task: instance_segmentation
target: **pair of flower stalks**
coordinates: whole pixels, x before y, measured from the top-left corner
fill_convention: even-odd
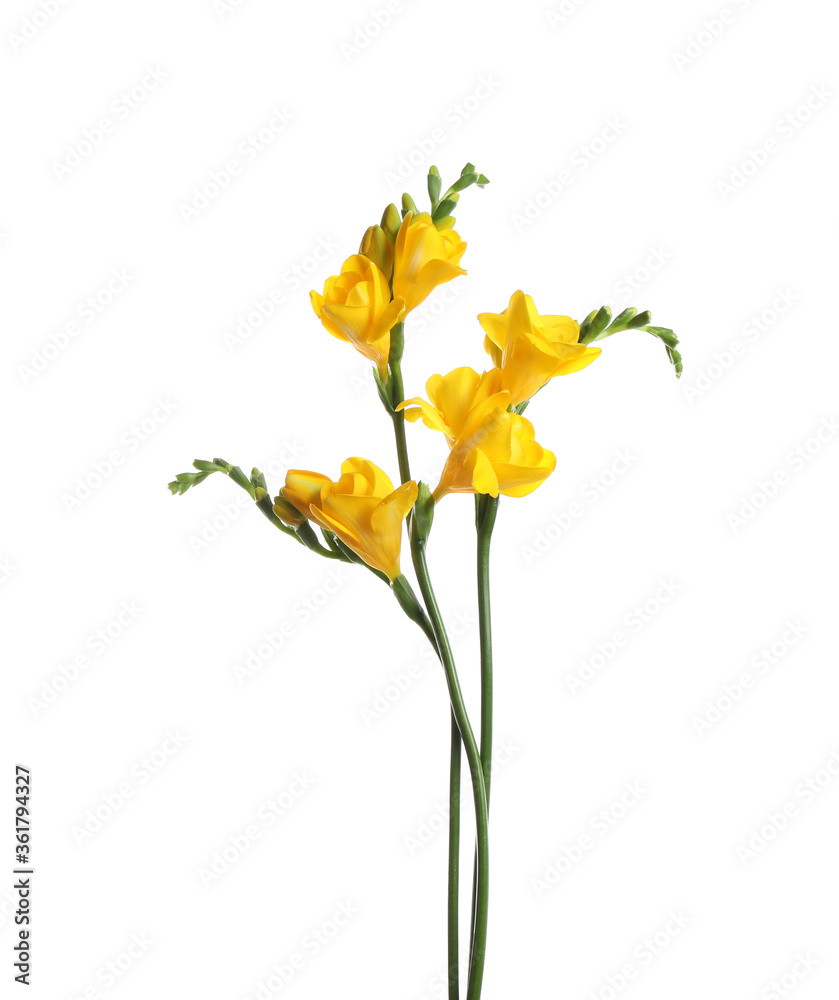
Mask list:
[[[466,1000],[479,1000],[486,954],[489,860],[488,819],[492,741],[492,645],[489,580],[490,543],[500,495],[520,498],[534,491],[555,469],[556,457],[536,441],[533,425],[522,414],[533,396],[554,377],[580,371],[602,353],[594,343],[626,329],[641,329],[661,339],[679,376],[682,365],[673,331],[650,325],[650,313],[627,309],[614,319],[605,305],[578,323],[568,316],[539,314],[530,296],[515,290],[505,311],[478,315],[492,367],[481,373],[465,366],[427,380],[427,398],[404,398],[401,366],[406,318],[437,287],[466,273],[460,264],[467,246],[455,230],[452,213],[464,188],[489,182],[468,163],[457,181],[443,193],[439,172],[432,166],[428,176],[429,212],[420,212],[410,195],[403,196],[401,213],[393,203],[386,208],[380,224],[366,230],[358,253],[347,258],[338,274],[327,279],[322,293],[311,292],[312,309],[328,332],[372,361],[380,398],[393,423],[401,485],[395,487],[384,471],[368,459],[348,457],[337,480],[316,472],[291,470],[273,501],[262,473],[255,468],[250,476],[222,459],[194,462],[195,471],[178,475],[168,488],[180,495],[213,473],[222,472],[247,491],[273,526],[325,558],[364,565],[389,585],[404,612],[423,629],[443,665],[451,706],[450,808],[448,892],[448,1000],[460,1000],[459,895],[461,748],[466,754],[474,800],[477,840],[473,877]],[[429,575],[426,551],[435,505],[452,493],[475,494],[481,675],[480,733],[477,738],[465,706],[447,632]],[[411,479],[405,420],[422,422],[445,437],[449,453],[435,489]],[[407,518],[413,564],[422,598],[420,602],[400,567],[403,523]]]

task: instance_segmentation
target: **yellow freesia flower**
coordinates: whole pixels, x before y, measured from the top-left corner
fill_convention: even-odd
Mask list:
[[[390,329],[405,316],[405,300],[398,296],[392,300],[387,279],[378,266],[364,255],[357,254],[348,258],[342,266],[341,273],[327,278],[322,295],[312,290],[310,297],[315,312],[328,332],[337,338],[350,343],[363,355],[375,363],[382,377],[386,376],[390,342]]]
[[[407,313],[421,304],[434,288],[467,272],[458,265],[467,245],[453,229],[438,231],[429,214],[408,212],[403,220],[396,238],[394,256],[393,290],[394,296],[404,298]]]
[[[450,493],[478,493],[521,497],[533,491],[549,476],[556,466],[556,456],[536,443],[533,425],[522,416],[510,411],[511,393],[502,388],[498,368],[480,375],[471,368],[461,367],[444,376],[434,375],[427,382],[428,401],[418,398],[407,400],[400,404],[408,421],[422,419],[426,426],[445,434],[449,445],[450,453],[433,496],[435,501]]]
[[[571,373],[584,368],[599,356],[601,349],[578,344],[579,324],[568,316],[539,315],[532,298],[519,290],[513,293],[507,309],[500,314],[480,313],[478,319],[486,334],[485,348],[501,372],[501,385],[511,393],[513,407],[529,399],[553,377]]]
[[[400,556],[402,536],[402,522],[415,503],[418,491],[416,482],[410,481],[395,489],[386,474],[373,463],[358,457],[351,457],[342,464],[340,480],[333,482],[323,474],[293,469],[287,473],[286,482],[275,501],[275,511],[281,519],[289,521],[283,504],[290,504],[305,517],[333,533],[370,566],[386,574],[392,582],[400,573]]]

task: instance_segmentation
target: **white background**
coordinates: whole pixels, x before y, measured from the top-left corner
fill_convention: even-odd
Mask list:
[[[585,372],[555,381],[528,410],[540,442],[558,453],[557,473],[532,497],[502,502],[493,550],[499,761],[493,792],[491,919],[485,997],[773,997],[795,985],[802,999],[836,996],[838,779],[835,640],[836,462],[836,13],[828,2],[529,2],[512,5],[398,0],[378,29],[369,3],[144,2],[9,0],[2,9],[2,215],[3,629],[2,992],[11,996],[13,764],[27,764],[34,775],[34,997],[247,999],[296,953],[303,963],[276,996],[443,997],[448,719],[443,678],[379,581],[357,569],[328,584],[330,566],[279,534],[219,475],[179,499],[165,485],[197,456],[262,467],[275,490],[289,465],[336,474],[343,458],[360,453],[396,473],[390,431],[361,358],[323,332],[307,300],[404,188],[420,200],[430,162],[450,181],[471,160],[492,184],[465,192],[457,213],[469,272],[413,315],[405,364],[407,394],[419,394],[432,372],[487,364],[475,313],[501,310],[519,287],[545,312],[582,316],[605,301],[644,308],[680,334],[687,370],[678,384],[660,344],[641,332],[616,336]],[[474,715],[477,671],[471,499],[448,498],[439,510],[429,556]],[[432,479],[442,463],[444,440],[417,426],[410,433],[415,472]],[[354,915],[323,948],[312,942],[342,904]],[[568,680],[591,658],[601,668],[573,694]],[[200,873],[225,852],[232,864],[210,884]],[[234,671],[255,652],[261,669],[241,684]],[[748,673],[755,681],[734,705],[725,693]],[[221,191],[210,182],[234,160],[240,170]],[[261,324],[253,309],[273,292],[280,301]],[[631,809],[619,805],[627,781],[644,789]],[[590,847],[574,866],[563,860],[586,833]],[[690,917],[678,935],[665,931],[672,910]],[[294,633],[274,652],[263,637],[284,628]],[[251,314],[250,335],[236,345],[229,335]],[[265,804],[294,802],[269,826]],[[652,961],[642,941],[662,931]],[[619,819],[601,836],[600,811]],[[205,207],[185,211],[208,184]],[[771,825],[789,803],[784,831]]]

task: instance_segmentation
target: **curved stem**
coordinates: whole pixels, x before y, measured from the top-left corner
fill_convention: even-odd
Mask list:
[[[452,711],[451,720],[451,737],[449,805],[448,884],[448,992],[449,1000],[460,1000],[459,968],[459,871],[460,849],[460,806],[461,784],[461,737],[456,718]]]
[[[460,1000],[459,963],[459,891],[461,760],[462,721],[469,725],[463,708],[460,721],[452,700],[450,767],[449,784],[449,828],[447,896],[448,992],[449,1000]],[[404,340],[404,323],[399,323],[391,330],[391,355],[389,361],[391,412],[401,483],[411,480],[404,413],[394,408],[405,399],[401,368],[401,359]],[[448,681],[452,673],[459,692],[451,649],[433,592],[425,563],[423,541],[417,540],[416,549],[412,548],[415,566],[425,602],[433,621],[434,637],[431,641],[444,667]],[[480,984],[476,994],[469,993],[470,1000],[476,1000],[480,993]],[[436,620],[429,604],[429,593],[436,613]],[[453,687],[449,681],[450,696]]]
[[[460,828],[461,764],[461,736],[453,710],[451,716],[451,742],[449,804],[448,908],[448,990],[449,1000],[460,1000],[459,967],[459,884]],[[406,578],[400,575],[393,583],[393,592],[406,615],[419,625],[441,662],[443,661],[437,636],[429,619],[417,601]]]
[[[489,856],[487,801],[480,750],[467,714],[448,636],[430,579],[426,560],[424,539],[414,533],[412,541],[414,564],[422,595],[437,637],[444,668],[453,713],[465,751],[469,767],[474,799],[477,833],[477,902],[475,932],[472,939],[472,954],[466,1000],[480,1000],[486,947],[486,920],[488,900]]]

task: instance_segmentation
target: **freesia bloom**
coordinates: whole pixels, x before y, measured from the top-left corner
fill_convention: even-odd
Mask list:
[[[410,481],[395,489],[386,474],[373,463],[358,457],[351,457],[343,463],[339,480],[335,483],[323,474],[299,470],[290,470],[276,500],[275,512],[283,520],[288,520],[283,507],[287,502],[308,519],[334,534],[371,567],[385,573],[392,582],[400,573],[400,556],[402,536],[402,523],[416,501],[418,490],[416,482]]]
[[[553,377],[571,373],[584,368],[599,356],[601,349],[579,344],[579,324],[570,317],[551,315],[539,316],[531,297],[518,290],[511,296],[508,308],[500,314],[480,313],[478,319],[486,334],[485,347],[495,364],[501,371],[501,385],[511,393],[513,407],[529,399]]]
[[[394,255],[393,296],[404,299],[408,313],[421,304],[434,288],[466,272],[458,265],[467,246],[453,229],[439,231],[429,214],[407,212],[396,237]]]
[[[314,310],[328,332],[337,338],[350,343],[363,355],[375,363],[382,377],[386,376],[390,342],[390,330],[405,315],[405,300],[399,297],[391,299],[388,280],[376,264],[363,255],[357,254],[348,258],[342,266],[341,274],[327,278],[322,295],[312,290],[310,296]]]
[[[450,452],[434,495],[435,502],[450,493],[482,493],[496,497],[500,494],[519,497],[532,492],[551,474],[556,464],[555,455],[536,443],[533,425],[522,416],[510,411],[511,393],[500,386],[500,373],[497,369],[481,375],[469,367],[461,367],[444,376],[434,375],[427,382],[428,401],[418,398],[407,400],[399,405],[410,422],[422,418],[426,426],[443,433],[448,441]]]

